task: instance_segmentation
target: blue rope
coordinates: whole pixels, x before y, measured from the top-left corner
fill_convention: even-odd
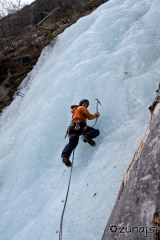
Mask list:
[[[63,221],[64,214],[65,210],[68,197],[70,185],[72,172],[74,158],[74,154],[75,150],[73,151],[72,164],[70,174],[70,176],[68,186],[66,197],[63,209],[61,217],[60,229],[59,234],[59,240],[62,240],[62,235]]]

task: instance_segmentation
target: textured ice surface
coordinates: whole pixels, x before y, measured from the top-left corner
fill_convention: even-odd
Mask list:
[[[115,202],[123,177],[142,138],[150,118],[148,107],[152,104],[159,81],[160,65],[160,4],[159,0],[111,0],[102,5],[90,15],[82,18],[78,22],[67,29],[49,46],[45,48],[37,64],[21,85],[21,91],[26,95],[22,98],[17,96],[12,103],[4,112],[0,119],[0,236],[0,240],[58,240],[58,234],[61,214],[67,189],[70,170],[63,165],[60,157],[62,149],[68,140],[63,137],[71,119],[70,106],[74,104],[78,104],[81,99],[86,98],[90,101],[89,111],[95,114],[96,98],[100,100],[102,105],[99,109],[101,115],[95,127],[100,129],[101,134],[96,140],[97,145],[94,149],[80,141],[76,151],[70,191],[64,219],[63,232],[63,240],[97,240],[101,239],[103,231]],[[92,126],[95,121],[88,121],[88,125]]]

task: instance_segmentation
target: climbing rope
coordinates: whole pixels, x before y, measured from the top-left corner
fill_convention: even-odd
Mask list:
[[[72,160],[72,164],[71,168],[69,181],[68,186],[66,197],[63,209],[61,217],[60,227],[59,236],[59,240],[62,240],[62,234],[63,220],[65,210],[68,197],[70,186],[71,179],[72,173],[73,163],[74,159],[74,155],[75,149],[73,152]]]
[[[73,152],[72,160],[72,164],[71,168],[69,181],[68,186],[66,197],[62,213],[61,218],[60,226],[59,235],[59,240],[62,240],[62,234],[63,222],[64,214],[67,202],[69,192],[71,179],[73,166],[74,157],[75,149]],[[97,99],[96,98],[97,102],[96,109],[98,112],[98,104],[102,105],[101,104],[101,102]],[[97,117],[95,122],[93,126],[94,127],[98,119],[98,117]]]

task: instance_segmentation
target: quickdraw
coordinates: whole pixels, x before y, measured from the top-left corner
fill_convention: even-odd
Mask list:
[[[71,126],[68,126],[65,136],[65,139],[68,135],[69,137],[69,127]]]

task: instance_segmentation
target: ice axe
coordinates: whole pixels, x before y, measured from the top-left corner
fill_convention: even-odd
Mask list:
[[[95,100],[97,100],[96,109],[97,112],[98,110],[98,104],[100,104],[102,106],[101,102],[96,98]],[[94,124],[93,127],[95,126],[98,119],[98,118],[97,116]]]
[[[98,111],[98,104],[100,104],[102,106],[101,102],[96,98],[95,100],[97,100],[96,110]]]

